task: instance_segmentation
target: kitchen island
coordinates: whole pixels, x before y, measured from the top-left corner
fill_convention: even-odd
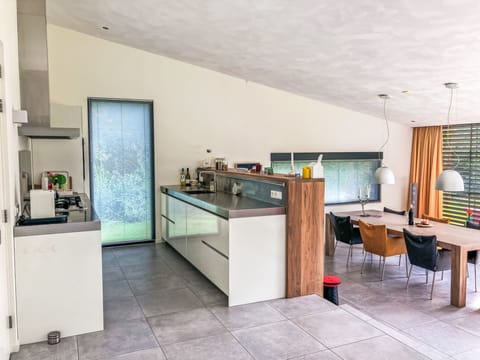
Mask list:
[[[187,192],[179,186],[161,186],[161,194],[162,238],[174,248],[228,296],[230,306],[237,305],[285,297],[286,254],[285,237],[285,207],[246,197],[238,196],[224,192],[202,193]]]
[[[226,171],[216,171],[217,193],[191,191],[177,186],[161,186],[162,239],[166,241],[203,273],[229,297],[229,306],[282,297],[292,297],[313,294],[323,295],[324,239],[324,179],[304,179],[280,175],[265,175]],[[234,189],[242,188],[241,196],[233,195]]]
[[[53,224],[17,226],[14,229],[15,267],[18,334],[21,345],[45,340],[49,331],[60,330],[62,337],[103,330],[102,250],[101,245],[101,224],[86,195],[81,194],[84,210],[76,210],[68,212],[68,222]]]

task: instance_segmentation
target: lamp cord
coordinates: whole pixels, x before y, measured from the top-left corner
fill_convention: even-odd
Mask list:
[[[380,148],[379,153],[379,157],[380,159],[380,154],[388,142],[389,140],[390,135],[389,126],[387,118],[386,106],[387,98],[385,98],[384,101],[384,110],[383,108],[384,113],[384,117],[386,125],[387,131],[387,137],[384,143],[383,144]],[[382,162],[383,164],[383,161]]]
[[[452,106],[453,102],[454,90],[453,88],[450,89],[450,101],[448,110],[447,115],[447,135],[446,137],[447,147],[451,148],[450,137],[451,136],[450,131],[450,118]],[[453,153],[455,157],[456,161],[455,165],[452,170],[454,170],[458,167],[460,160],[456,151],[454,147],[453,148]]]

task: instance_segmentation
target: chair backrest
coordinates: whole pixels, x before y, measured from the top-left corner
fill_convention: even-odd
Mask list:
[[[437,255],[437,240],[435,235],[423,236],[414,235],[407,230],[403,228],[404,237],[407,250],[408,257],[411,264],[433,271],[434,271],[436,267]]]
[[[480,230],[480,224],[476,224],[470,221],[467,221],[466,226],[468,228],[470,228]]]
[[[350,244],[353,234],[353,227],[350,220],[349,216],[345,217],[337,216],[330,212],[330,221],[334,229],[336,240],[342,242]]]
[[[374,225],[368,224],[362,221],[359,221],[359,226],[360,232],[364,245],[365,251],[369,252],[374,254],[381,255],[385,254],[386,250],[386,246],[387,232],[386,225]]]
[[[437,222],[442,223],[448,224],[450,220],[451,219],[443,218],[438,218],[430,216],[426,214],[423,214],[422,217],[422,219],[425,219]]]
[[[406,211],[405,210],[399,211],[400,210],[395,210],[385,207],[384,206],[383,212],[388,213],[390,213],[400,215],[405,215],[406,213]]]

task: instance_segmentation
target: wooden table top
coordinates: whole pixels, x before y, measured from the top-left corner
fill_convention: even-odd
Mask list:
[[[370,210],[365,212],[371,216],[365,217],[360,216],[362,211],[338,212],[333,213],[338,216],[350,216],[353,223],[357,223],[361,220],[367,223],[377,225],[386,225],[389,233],[401,235],[404,228],[416,235],[436,235],[437,239],[438,245],[448,249],[454,246],[459,247],[466,251],[475,250],[480,250],[480,231],[476,229],[472,229],[459,226],[429,221],[432,227],[419,227],[415,225],[412,226],[408,225],[408,217],[374,210]],[[420,222],[420,219],[415,219],[415,223]]]

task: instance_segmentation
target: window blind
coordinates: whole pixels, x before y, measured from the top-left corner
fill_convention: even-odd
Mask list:
[[[466,211],[468,207],[473,210],[472,221],[476,222],[480,222],[480,124],[464,124],[447,127],[443,127],[443,165],[444,169],[454,169],[460,173],[464,180],[465,188],[465,192],[443,192],[443,216],[450,219],[451,224],[464,225],[467,217]]]

